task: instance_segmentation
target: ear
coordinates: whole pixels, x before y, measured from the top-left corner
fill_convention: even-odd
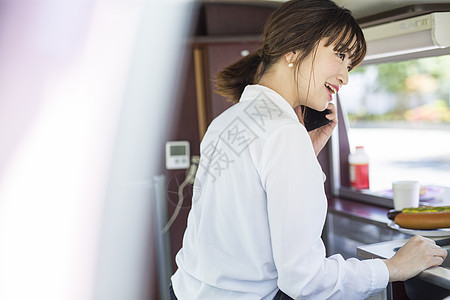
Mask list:
[[[297,56],[295,51],[290,51],[292,52],[289,52],[285,54],[285,58],[288,64],[289,63],[294,62],[296,58],[296,56]]]

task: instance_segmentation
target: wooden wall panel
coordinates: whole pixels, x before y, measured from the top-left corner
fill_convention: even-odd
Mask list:
[[[232,102],[227,102],[224,97],[214,92],[214,82],[216,74],[223,69],[242,58],[242,51],[247,51],[251,52],[261,47],[262,43],[257,41],[251,42],[220,43],[208,45],[207,47],[207,59],[208,69],[209,93],[208,91],[211,113],[211,118],[215,118],[226,109],[232,106]]]
[[[264,24],[272,11],[276,8],[277,4],[254,5],[242,3],[241,5],[222,3],[213,3],[205,6],[205,14],[207,35],[244,35],[249,34],[262,33]]]

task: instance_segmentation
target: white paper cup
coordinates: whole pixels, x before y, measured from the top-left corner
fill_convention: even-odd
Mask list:
[[[395,210],[402,210],[403,208],[414,207],[419,207],[420,189],[420,185],[418,181],[398,181],[392,183],[392,187],[394,196],[393,198],[394,206]]]

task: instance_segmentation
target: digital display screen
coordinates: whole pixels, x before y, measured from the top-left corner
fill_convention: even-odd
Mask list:
[[[176,156],[185,155],[186,153],[186,147],[184,146],[171,146],[170,149],[170,155],[172,156]]]

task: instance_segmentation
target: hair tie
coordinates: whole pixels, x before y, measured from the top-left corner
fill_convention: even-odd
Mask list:
[[[258,49],[258,55],[261,61],[265,63],[267,62],[268,58],[263,48],[259,48],[261,49]]]

